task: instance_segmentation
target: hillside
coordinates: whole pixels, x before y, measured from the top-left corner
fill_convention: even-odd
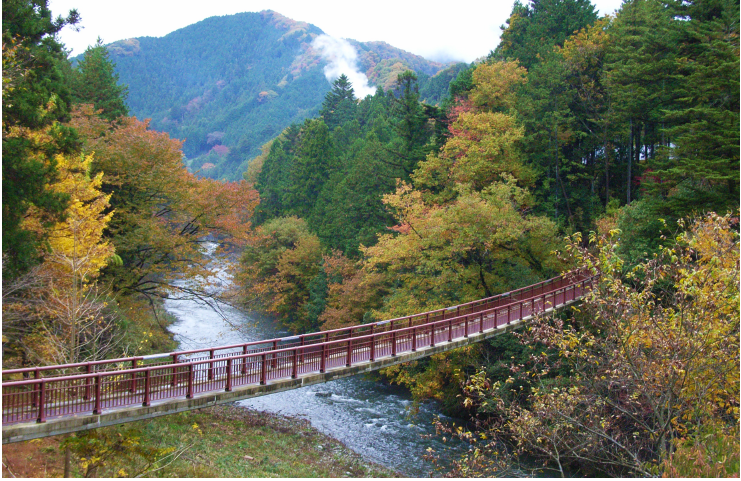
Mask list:
[[[316,115],[331,84],[323,74],[327,61],[311,42],[324,32],[314,25],[289,19],[273,11],[264,11],[209,18],[159,38],[145,37],[117,41],[107,46],[122,83],[129,86],[128,103],[132,114],[140,118],[152,118],[152,128],[168,132],[172,137],[185,139],[184,151],[188,168],[211,178],[239,179],[249,160],[260,153],[259,147],[276,136],[288,125]],[[428,83],[438,71],[454,69],[455,74],[462,66],[433,62],[381,42],[349,42],[357,50],[357,66],[368,76],[371,86],[391,87],[398,73],[411,69]],[[446,93],[438,87],[429,94],[431,101],[436,102]]]

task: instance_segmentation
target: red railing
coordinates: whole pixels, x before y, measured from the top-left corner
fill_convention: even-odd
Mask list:
[[[3,393],[2,424],[34,421],[43,422],[50,418],[82,413],[98,414],[102,411],[176,398],[190,398],[202,392],[228,391],[240,386],[298,377],[304,374],[321,373],[333,368],[353,365],[460,339],[522,319],[548,308],[561,306],[582,296],[593,277],[580,274],[569,274],[507,293],[457,306],[395,319],[329,331],[241,344],[147,356],[74,364],[3,371]],[[13,377],[24,377],[20,380],[4,380]]]

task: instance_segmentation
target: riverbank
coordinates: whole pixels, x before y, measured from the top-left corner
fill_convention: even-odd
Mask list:
[[[367,461],[339,441],[319,432],[308,421],[294,417],[277,415],[230,405],[226,405],[91,431],[86,446],[93,446],[104,465],[99,467],[95,474],[99,477],[132,476],[146,470],[151,477],[390,477],[399,475],[380,465]],[[3,446],[3,477],[61,477],[64,469],[64,452],[60,447],[63,436],[48,438]],[[77,455],[73,466],[73,476],[85,476],[92,455],[84,456]]]

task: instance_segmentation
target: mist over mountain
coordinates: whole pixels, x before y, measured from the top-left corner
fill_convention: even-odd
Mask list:
[[[185,140],[184,151],[188,168],[211,178],[239,179],[251,158],[259,154],[261,145],[276,136],[289,125],[317,115],[332,81],[342,73],[349,77],[359,98],[374,92],[378,86],[390,91],[399,73],[412,69],[420,78],[420,93],[429,103],[438,103],[447,93],[448,82],[466,65],[434,62],[396,48],[384,42],[363,42],[331,38],[315,25],[290,19],[270,10],[257,13],[247,13],[209,18],[159,38],[145,37],[122,40],[109,44],[108,48],[121,82],[129,87],[128,103],[132,114],[140,118],[152,118],[152,128],[168,132],[173,137]]]

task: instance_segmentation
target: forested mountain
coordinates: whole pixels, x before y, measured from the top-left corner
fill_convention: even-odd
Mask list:
[[[113,42],[108,48],[121,82],[129,87],[128,104],[132,114],[142,119],[152,118],[152,127],[185,141],[183,149],[190,169],[212,178],[240,179],[250,159],[259,154],[259,147],[291,124],[316,115],[330,86],[323,69],[327,62],[312,41],[324,33],[314,25],[289,19],[272,11],[209,18],[160,38],[144,37]],[[447,94],[447,81],[440,82],[435,74],[444,69],[441,79],[453,77],[464,65],[451,66],[429,61],[381,42],[351,42],[357,51],[357,67],[368,76],[371,85],[389,88],[398,74],[410,69],[424,76],[426,98],[438,103]]]

